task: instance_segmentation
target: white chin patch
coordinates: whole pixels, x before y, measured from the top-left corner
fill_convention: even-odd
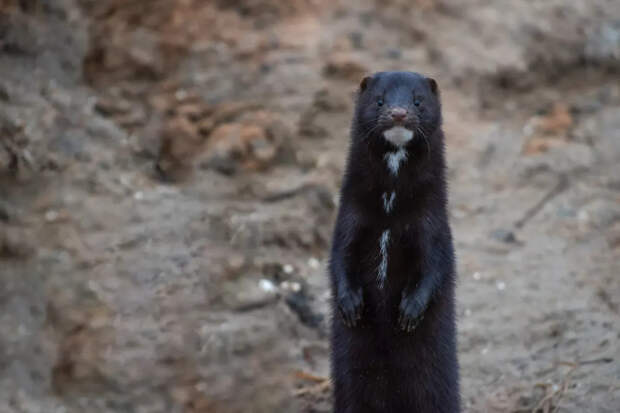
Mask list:
[[[394,145],[400,147],[404,145],[408,142],[413,138],[413,131],[400,126],[390,128],[383,133],[385,139]]]

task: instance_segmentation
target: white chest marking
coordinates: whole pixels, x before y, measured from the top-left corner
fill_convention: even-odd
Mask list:
[[[404,148],[400,148],[395,152],[385,154],[385,158],[388,167],[393,175],[396,176],[400,167],[401,162],[406,161],[407,157],[407,153]]]
[[[383,193],[382,196],[384,208],[385,212],[388,214],[392,211],[395,198],[396,194],[393,190],[389,196],[388,195],[387,193]]]
[[[402,147],[413,138],[413,131],[412,131],[401,126],[396,126],[386,130],[383,134],[384,138],[391,143],[397,147]]]
[[[381,259],[379,265],[377,275],[377,282],[380,289],[382,289],[384,285],[387,276],[388,256],[388,249],[390,233],[389,229],[383,232],[381,236],[379,244],[380,248]]]

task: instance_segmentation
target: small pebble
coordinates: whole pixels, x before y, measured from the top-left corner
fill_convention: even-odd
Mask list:
[[[187,91],[186,91],[183,89],[178,89],[175,93],[175,98],[180,101],[185,99],[188,95]]]
[[[387,51],[387,56],[388,58],[396,60],[401,58],[402,56],[402,52],[398,49],[392,48]]]
[[[234,271],[238,271],[242,269],[245,264],[245,257],[242,255],[238,254],[234,254],[228,258],[227,262],[229,269],[233,270]]]
[[[517,241],[515,234],[512,231],[504,229],[497,229],[493,231],[492,230],[491,237],[492,237],[499,241],[507,243],[516,243]]]
[[[29,330],[22,324],[21,323],[18,327],[16,332],[18,337],[23,338],[27,336],[29,332]]]
[[[476,280],[480,280],[481,276],[480,272],[475,272],[473,275],[473,279]]]
[[[207,383],[200,381],[202,382],[198,382],[194,387],[197,391],[205,393],[209,391],[209,386]]]
[[[316,162],[316,166],[319,168],[324,168],[328,166],[330,162],[330,154],[326,153],[327,154],[322,154],[317,158]]]
[[[142,200],[144,197],[144,195],[142,191],[138,191],[134,193],[134,199],[137,200]]]
[[[356,32],[349,33],[350,40],[353,47],[353,48],[357,49],[361,49],[363,46],[363,34],[360,32]]]
[[[275,292],[276,288],[275,284],[271,281],[267,279],[261,279],[259,282],[259,287],[263,290],[267,292]]]
[[[470,317],[472,313],[470,309],[465,309],[465,313],[464,311],[465,316],[469,317],[469,315]]]
[[[280,288],[284,290],[292,291],[293,292],[297,292],[301,291],[301,284],[297,282],[287,281],[285,281],[280,284]]]
[[[308,266],[313,269],[318,269],[320,266],[320,261],[314,257],[311,257],[308,261]]]
[[[58,217],[59,215],[57,211],[52,210],[48,210],[45,214],[45,217],[46,221],[50,222],[54,222]]]
[[[288,264],[287,264],[283,266],[283,270],[286,274],[290,274],[293,273],[294,269],[292,265]]]
[[[501,291],[505,290],[506,286],[505,282],[502,281],[498,281],[496,284],[496,288],[500,291]]]

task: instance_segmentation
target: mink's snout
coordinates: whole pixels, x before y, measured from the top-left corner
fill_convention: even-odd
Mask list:
[[[418,115],[414,111],[402,106],[394,106],[385,109],[380,115],[378,121],[382,128],[383,129],[388,129],[393,127],[400,126],[411,130],[415,129],[419,121]]]
[[[391,118],[395,123],[399,124],[403,122],[406,118],[408,114],[408,112],[405,108],[399,107],[394,107],[389,110],[389,114]]]

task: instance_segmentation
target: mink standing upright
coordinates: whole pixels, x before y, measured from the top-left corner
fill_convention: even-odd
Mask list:
[[[440,98],[436,80],[411,72],[380,72],[361,81],[351,133],[350,151],[341,190],[341,200],[334,232],[329,268],[333,300],[332,335],[332,378],[334,386],[335,413],[381,412],[386,413],[454,413],[460,410],[454,297],[455,283],[455,258],[447,210],[447,192]]]

